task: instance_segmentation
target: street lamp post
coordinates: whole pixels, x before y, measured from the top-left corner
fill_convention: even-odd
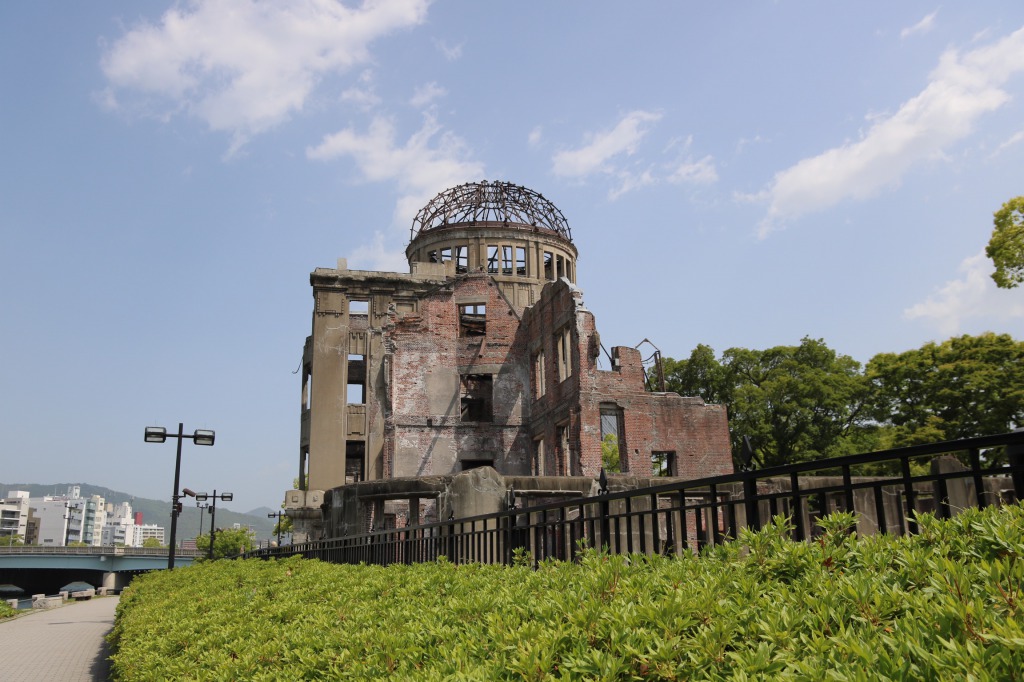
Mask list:
[[[197,501],[196,504],[197,507],[200,511],[200,523],[199,532],[197,537],[201,537],[202,533],[203,523],[203,515],[209,507],[209,504],[203,504]]]
[[[208,559],[213,560],[215,534],[216,530],[215,521],[215,517],[216,503],[218,499],[222,501],[233,501],[233,493],[221,493],[219,496],[215,489],[212,495],[204,493],[196,493],[195,498],[197,502],[211,500],[210,508],[211,518],[211,535],[208,554]]]
[[[282,527],[282,517],[287,517],[286,513],[282,511],[277,512],[268,514],[268,518],[277,518],[277,546],[280,547],[281,545]]]
[[[168,437],[177,439],[177,447],[174,480],[174,487],[172,493],[171,528],[168,561],[168,569],[174,569],[177,517],[180,512],[179,493],[180,472],[182,443],[183,439],[190,439],[197,445],[213,446],[216,433],[212,430],[197,430],[191,435],[184,435],[183,424],[179,423],[178,434],[168,434],[164,427],[145,427],[145,442],[154,443],[164,443]]]

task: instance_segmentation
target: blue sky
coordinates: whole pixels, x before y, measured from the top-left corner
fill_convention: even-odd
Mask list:
[[[859,360],[963,333],[1004,332],[1024,339],[1024,290],[996,291],[983,252],[999,205],[1024,191],[1024,8],[1020,1],[942,4],[918,2],[558,3],[254,1],[65,3],[42,1],[0,4],[0,120],[0,481],[87,481],[149,497],[170,496],[174,446],[142,443],[145,425],[217,430],[214,448],[185,447],[181,482],[190,488],[234,491],[236,510],[278,505],[297,470],[301,350],[310,326],[309,272],[346,256],[354,268],[400,270],[414,212],[445,187],[477,180],[508,180],[541,192],[563,210],[579,250],[578,279],[607,346],[653,341],[668,356],[685,357],[694,346],[763,348],[814,337]]]

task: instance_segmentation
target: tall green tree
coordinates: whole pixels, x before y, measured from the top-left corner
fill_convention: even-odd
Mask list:
[[[894,445],[898,446],[1002,433],[1024,424],[1024,344],[1005,334],[986,333],[976,336],[966,335],[952,338],[938,344],[931,342],[918,349],[899,353],[883,353],[875,356],[867,365],[866,374],[871,386],[874,417],[893,426]]]
[[[665,360],[667,387],[684,395],[701,396],[706,402],[727,404],[733,455],[739,462],[744,436],[750,437],[756,452],[755,466],[764,467],[845,454],[865,448],[876,428],[869,423],[866,407],[867,385],[858,362],[847,356],[838,354],[819,339],[804,338],[798,346],[778,346],[764,350],[731,348],[724,352],[720,361],[715,359],[713,348],[699,345],[686,361]]]
[[[991,277],[1000,288],[1013,288],[1024,282],[1024,196],[1019,196],[1006,202],[994,215],[994,229],[986,249],[986,254],[993,262],[995,270]]]

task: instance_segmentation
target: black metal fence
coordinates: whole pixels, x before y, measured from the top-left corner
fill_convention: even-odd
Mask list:
[[[916,533],[916,516],[924,511],[948,518],[964,508],[1006,504],[1024,500],[1024,431],[1007,434],[925,445],[758,470],[513,509],[494,514],[379,531],[252,552],[246,556],[266,558],[297,555],[337,563],[395,564],[434,561],[443,556],[454,563],[512,563],[518,555],[534,562],[549,558],[570,561],[583,546],[602,547],[614,553],[658,553],[678,556],[737,536],[742,527],[758,528],[779,513],[790,518],[793,539],[806,540],[821,532],[814,521],[834,511],[856,511],[858,533]]]

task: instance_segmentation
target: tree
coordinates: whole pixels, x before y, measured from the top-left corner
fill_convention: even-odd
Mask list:
[[[996,271],[991,276],[999,288],[1014,288],[1024,282],[1024,196],[1019,196],[1006,202],[994,215],[994,229],[986,249],[986,254],[993,262]]]
[[[160,548],[164,546],[159,539],[155,537],[148,537],[143,540],[142,547],[145,548]]]
[[[1024,344],[1005,334],[986,333],[976,336],[966,335],[949,339],[939,344],[930,341],[919,349],[897,354],[887,353],[878,354],[868,363],[866,373],[871,384],[874,417],[894,426],[894,446],[908,445],[1002,433],[1024,424]]]
[[[4,536],[0,536],[0,546],[19,546],[24,544],[24,543],[21,537],[17,535],[8,535]]]
[[[242,552],[251,550],[254,545],[252,534],[248,528],[231,528],[229,529],[218,529],[215,534],[213,557],[215,559],[235,556]],[[204,556],[208,553],[210,545],[210,535],[206,534],[196,537],[196,548],[202,552]]]
[[[620,472],[620,449],[618,439],[615,434],[609,433],[604,436],[601,443],[602,453],[602,466],[605,471],[609,473],[615,473]]]
[[[732,348],[723,353],[721,361],[715,359],[713,349],[700,344],[686,361],[666,360],[667,387],[684,395],[699,395],[707,402],[726,404],[728,408],[732,449],[735,461],[739,461],[744,436],[751,437],[756,453],[755,465],[763,467],[835,456],[869,448],[875,427],[868,422],[866,410],[867,385],[858,362],[829,348],[822,340],[803,338],[799,346],[778,346],[764,350]]]

